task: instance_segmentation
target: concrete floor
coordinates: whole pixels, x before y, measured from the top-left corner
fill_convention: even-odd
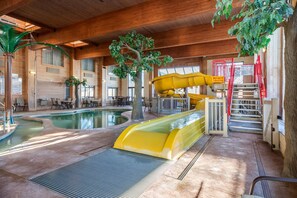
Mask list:
[[[251,183],[254,178],[259,175],[259,161],[256,157],[257,151],[260,155],[260,165],[263,165],[266,175],[280,176],[282,167],[283,160],[279,152],[271,151],[268,145],[261,141],[261,136],[254,134],[231,133],[229,138],[225,138],[218,136],[209,137],[205,136],[199,141],[177,161],[173,163],[161,174],[156,179],[145,191],[141,196],[142,198],[161,197],[221,197],[240,197],[241,194],[247,193]],[[60,197],[62,196],[44,187],[29,181],[29,179],[83,159],[89,156],[103,151],[108,148],[110,148],[121,131],[131,123],[130,121],[121,125],[108,129],[80,132],[52,130],[47,130],[39,136],[32,138],[18,149],[0,153],[0,198],[45,198]],[[269,183],[269,187],[272,197],[297,197],[297,185],[292,185],[276,183]],[[208,143],[204,151],[196,161],[192,161],[207,141]],[[262,195],[262,190],[261,185],[257,185],[255,194]],[[146,113],[145,115],[146,119],[151,119],[156,116]],[[188,165],[192,164],[188,172],[184,172]]]

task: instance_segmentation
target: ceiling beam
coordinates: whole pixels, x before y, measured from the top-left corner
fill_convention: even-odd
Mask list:
[[[1,0],[0,3],[0,16],[5,15],[9,13],[14,11],[15,10],[24,6],[29,3],[35,1],[33,0]]]
[[[237,22],[224,21],[218,24],[213,28],[210,24],[206,24],[179,28],[172,30],[164,32],[155,33],[147,36],[152,37],[155,42],[155,49],[157,49],[173,47],[203,43],[210,42],[220,41],[224,40],[233,39],[228,33],[228,29]],[[100,45],[96,46],[88,46],[76,49],[75,54],[75,59],[95,58],[96,57],[109,56],[110,54],[108,47],[110,45],[111,41],[100,44]]]
[[[236,47],[238,43],[236,39],[231,39],[233,40],[218,41],[214,42],[197,44],[184,46],[181,46],[169,48],[160,49],[161,54],[164,55],[169,55],[175,59],[190,58],[197,57],[226,55],[230,54],[234,54],[237,53]],[[104,66],[113,65],[115,64],[114,59],[110,56],[105,56],[103,64]]]
[[[181,19],[185,19],[191,17],[207,13],[211,13],[215,12],[215,1],[207,0],[182,0],[184,1],[176,0],[153,0],[123,9],[98,16],[63,28],[57,29],[57,31],[39,36],[38,40],[54,44],[61,44],[78,40],[84,40],[122,31],[127,31],[143,27]]]

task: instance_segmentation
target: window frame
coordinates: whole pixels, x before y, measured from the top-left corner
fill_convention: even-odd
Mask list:
[[[53,48],[44,48],[43,50],[42,48],[41,57],[42,55],[41,62],[44,65],[49,65],[53,66],[64,67],[64,55],[60,50]],[[50,63],[46,62],[45,59],[44,51],[47,51],[45,50],[50,50],[51,52],[51,59]],[[63,65],[54,64],[56,59],[58,58],[56,57],[55,56],[55,52],[54,54],[55,50],[57,52],[59,52],[61,60],[61,64]]]

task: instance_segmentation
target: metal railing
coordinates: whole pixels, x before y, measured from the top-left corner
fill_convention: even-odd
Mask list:
[[[205,133],[208,134],[220,134],[224,136],[222,137],[228,137],[227,120],[226,102],[226,98],[218,99],[210,99],[206,98],[205,101]]]
[[[190,98],[176,98],[172,97],[168,98],[164,98],[158,97],[157,108],[157,113],[160,114],[171,114],[190,110]]]
[[[257,182],[265,180],[270,181],[284,182],[293,183],[297,183],[297,178],[286,178],[282,177],[266,176],[259,176],[254,179],[250,188],[249,195],[253,195],[253,193],[255,186]]]
[[[230,71],[230,76],[228,84],[228,91],[227,95],[228,99],[227,97],[228,101],[227,99],[228,105],[228,112],[227,110],[228,118],[231,114],[231,108],[232,104],[233,90],[234,83],[235,69],[234,60],[232,57],[232,63]]]
[[[254,63],[254,70],[255,82],[257,82],[260,90],[260,96],[261,104],[263,104],[263,98],[266,98],[267,97],[267,93],[264,80],[264,77],[262,73],[262,65],[260,59],[260,55],[258,55],[257,60],[255,65]]]

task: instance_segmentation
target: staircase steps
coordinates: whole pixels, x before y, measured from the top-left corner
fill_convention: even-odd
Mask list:
[[[246,83],[242,84],[235,84],[233,88],[232,104],[231,109],[231,113],[229,121],[229,131],[239,132],[258,133],[262,133],[263,129],[262,124],[262,112],[260,100],[259,95],[259,91],[258,84],[254,83]]]

